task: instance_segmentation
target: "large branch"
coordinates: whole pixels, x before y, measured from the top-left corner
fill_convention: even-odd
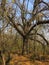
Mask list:
[[[45,21],[47,20],[43,21],[39,21],[31,27],[27,34],[25,35],[27,35],[37,26],[43,24],[49,24],[49,20]]]
[[[40,1],[40,0],[39,0],[39,2],[37,2],[37,5],[36,2],[34,2],[35,5],[34,6],[33,12],[36,8],[41,3],[45,4],[46,6],[48,6],[49,9],[49,4],[45,2],[43,0]],[[36,1],[36,0],[35,0]]]
[[[19,29],[17,24],[15,24],[15,23],[8,15],[8,17],[10,21],[13,25],[13,26],[19,33],[23,38],[24,36],[24,32]]]
[[[49,4],[45,2],[42,0],[42,3],[46,4],[49,8]]]
[[[42,38],[44,38],[42,39],[46,42],[47,46],[49,43],[48,42],[42,34],[36,33],[38,35]],[[32,33],[31,33],[30,35],[36,35]]]
[[[37,11],[34,15],[34,11],[33,14],[33,15],[31,19],[30,18],[28,22],[32,22],[38,14],[39,13],[40,13],[47,10],[48,12],[49,8],[43,8],[39,11]]]
[[[39,1],[37,5],[35,6],[34,4],[34,8],[32,13],[29,14],[33,14],[32,18],[27,22],[32,22],[37,14],[43,11],[49,10],[49,4],[43,1]],[[41,3],[43,3],[48,6],[47,8],[43,8],[39,11],[35,13],[34,12],[36,8],[36,6],[37,6]],[[37,0],[35,0],[35,1],[36,1]],[[34,3],[35,5],[35,2]]]
[[[36,7],[42,2],[39,0],[34,0],[34,4],[33,11],[37,8]]]
[[[37,35],[38,35],[44,39],[44,40],[47,44],[48,46],[49,43],[48,42],[42,34],[37,33]]]
[[[41,41],[37,40],[35,40],[35,41],[42,44],[43,45],[44,45]],[[34,41],[34,40],[33,38],[29,38],[29,39]]]

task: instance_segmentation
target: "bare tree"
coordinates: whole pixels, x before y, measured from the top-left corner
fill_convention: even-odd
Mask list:
[[[9,3],[6,2],[6,0],[2,0],[2,2],[1,2],[1,10],[2,10],[2,14],[1,15],[2,18],[3,18],[3,21],[5,19],[5,21],[7,21],[9,24],[12,25],[15,29],[22,37],[23,38],[22,55],[24,54],[25,51],[28,52],[27,46],[28,46],[28,39],[30,39],[30,37],[29,36],[32,36],[30,35],[31,33],[34,30],[34,28],[36,28],[38,26],[42,24],[43,27],[43,24],[48,24],[49,23],[49,20],[48,19],[46,20],[47,16],[46,16],[47,14],[44,14],[44,11],[46,11],[49,10],[49,4],[43,1],[43,0],[34,0],[34,2],[32,1],[32,2],[30,0],[22,0],[22,3],[20,2],[20,0],[13,0],[14,2],[13,2],[9,5]],[[38,33],[36,34],[43,38],[45,42],[48,44],[48,41],[44,38],[44,36]],[[28,9],[29,8],[29,3],[31,3],[33,6],[33,8],[30,11]],[[42,17],[41,15],[42,13],[43,17],[45,17],[45,20],[42,20],[40,17]],[[46,4],[43,7],[41,7],[42,2],[43,4]],[[14,3],[15,4],[15,8],[12,7]],[[38,15],[38,20],[37,20],[37,15]],[[29,16],[29,18],[26,17]],[[8,4],[9,6],[7,6]],[[41,16],[39,17],[39,16]],[[26,4],[27,3],[27,4]],[[40,14],[39,13],[40,13]],[[39,14],[39,15],[38,14]],[[40,19],[39,18],[40,18]],[[34,33],[33,33],[34,34]],[[34,40],[34,39],[33,39]],[[37,41],[37,40],[36,41]]]

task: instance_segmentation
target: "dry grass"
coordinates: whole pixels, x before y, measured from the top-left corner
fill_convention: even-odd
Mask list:
[[[49,65],[49,61],[47,62],[46,60],[45,62],[39,61],[36,60],[35,62],[31,61],[30,60],[30,59],[24,56],[19,55],[21,56],[15,55],[13,55],[13,59],[11,60],[9,65]]]

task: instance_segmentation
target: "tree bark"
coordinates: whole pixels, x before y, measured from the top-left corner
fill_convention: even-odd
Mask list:
[[[24,49],[25,43],[25,39],[23,37],[23,41],[22,50],[22,55],[24,55]]]
[[[23,42],[22,51],[22,55],[27,54],[28,54],[28,39],[24,39],[23,37]]]
[[[2,53],[1,52],[2,57],[3,65],[6,65],[5,55]]]

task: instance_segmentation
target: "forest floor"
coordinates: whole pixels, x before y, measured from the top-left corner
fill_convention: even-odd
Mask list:
[[[9,65],[49,65],[49,60],[47,61],[43,61],[35,60],[34,63],[32,59],[31,61],[27,56],[18,55],[17,54],[13,55],[13,56],[12,60],[11,60]]]

